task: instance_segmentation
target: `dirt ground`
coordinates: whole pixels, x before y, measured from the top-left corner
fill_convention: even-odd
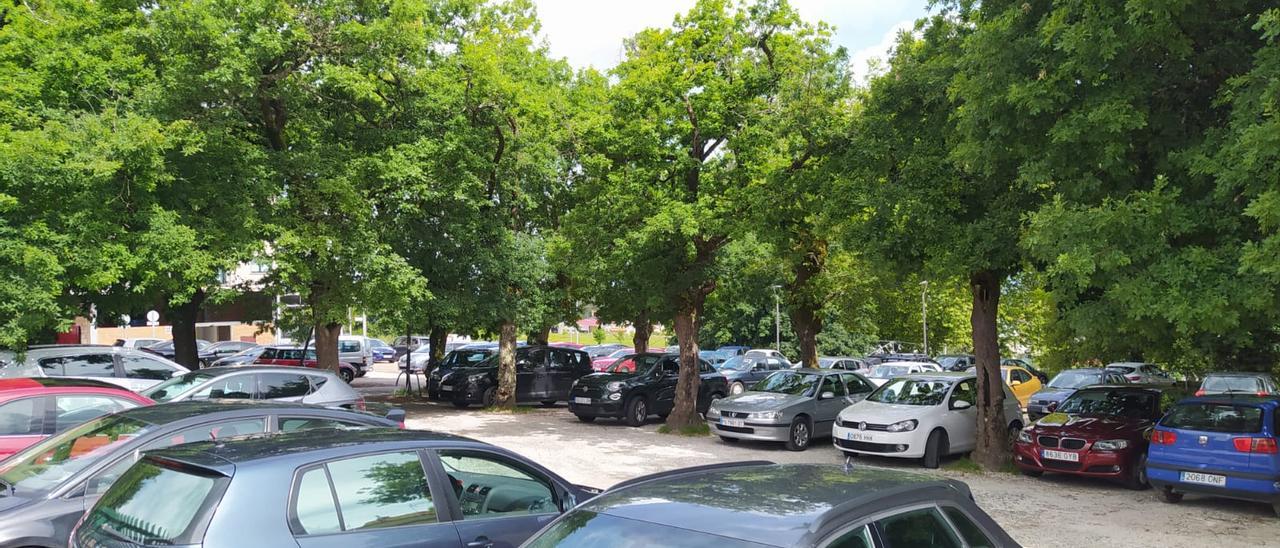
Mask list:
[[[1163,503],[1154,491],[1130,491],[1112,483],[1048,474],[1038,480],[1011,474],[968,473],[952,470],[927,471],[914,462],[875,458],[857,460],[855,465],[943,474],[968,483],[978,503],[1017,540],[1027,547],[1125,546],[1130,547],[1247,547],[1280,546],[1280,521],[1266,505],[1189,495],[1178,505]],[[579,422],[563,405],[551,409],[533,408],[524,413],[505,414],[392,398],[409,412],[406,427],[448,432],[492,443],[528,456],[573,482],[602,488],[639,475],[707,463],[762,459],[779,463],[843,463],[843,457],[825,440],[815,440],[815,445],[805,452],[790,452],[775,444],[741,442],[732,446],[712,436],[694,438],[657,434],[658,419],[636,429],[605,418],[589,424]],[[374,373],[354,384],[370,396],[390,394],[393,373]]]

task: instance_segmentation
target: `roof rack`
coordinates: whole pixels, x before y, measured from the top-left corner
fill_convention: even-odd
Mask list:
[[[689,474],[722,469],[727,469],[752,466],[758,466],[777,465],[774,461],[754,460],[752,461],[739,461],[704,465],[682,468],[636,477],[616,484],[604,491],[609,492],[646,482]]]

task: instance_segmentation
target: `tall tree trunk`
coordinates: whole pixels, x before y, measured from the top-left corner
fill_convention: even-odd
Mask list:
[[[799,358],[805,367],[818,368],[817,336],[823,328],[822,310],[824,301],[818,297],[815,278],[823,272],[828,252],[828,243],[821,239],[810,239],[805,253],[802,259],[794,265],[793,272],[794,278],[788,287],[788,314],[799,345],[800,354]]]
[[[495,402],[495,407],[510,408],[516,406],[516,367],[515,363],[516,339],[516,327],[513,320],[503,320],[500,327],[499,344],[499,353],[498,384]]]
[[[705,294],[698,288],[675,315],[674,325],[679,347],[680,365],[673,410],[665,423],[674,430],[697,425],[702,420],[697,411],[697,396],[699,392],[700,378],[698,371],[698,328]]]
[[[1007,426],[1003,414],[1004,399],[1003,380],[1001,375],[997,323],[1001,276],[994,272],[985,270],[970,274],[970,284],[973,298],[971,316],[972,340],[976,361],[978,396],[977,424],[977,445],[973,454],[974,460],[985,469],[993,471],[1001,469],[1009,462],[1009,444]]]
[[[171,321],[175,358],[176,362],[190,369],[197,369],[201,366],[198,356],[198,349],[196,345],[196,324],[199,314],[207,295],[203,289],[198,289],[185,304],[169,308],[169,313]]]
[[[545,345],[549,344],[550,326],[544,326],[535,331],[532,331],[527,334],[527,343],[530,345]]]
[[[448,332],[448,329],[442,326],[437,325],[429,327],[429,342],[430,348],[429,365],[432,367],[439,365],[445,358]]]
[[[339,373],[338,339],[341,333],[342,324],[336,323],[325,323],[316,325],[314,334],[317,359],[319,368]]]
[[[799,358],[804,367],[811,368],[819,368],[817,345],[816,339],[822,328],[822,320],[811,303],[797,303],[789,306],[789,316],[799,347]]]
[[[634,331],[633,338],[633,345],[635,353],[643,353],[648,351],[649,340],[652,334],[653,328],[647,313],[640,313],[633,322]]]

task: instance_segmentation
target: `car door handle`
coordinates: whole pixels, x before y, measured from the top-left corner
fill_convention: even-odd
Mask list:
[[[481,536],[470,542],[466,544],[466,548],[493,548],[494,543],[484,536]]]

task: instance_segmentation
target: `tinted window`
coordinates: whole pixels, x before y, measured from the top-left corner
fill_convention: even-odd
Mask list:
[[[1031,378],[1029,374],[1024,371],[1020,369],[1010,369],[1010,382],[1018,382],[1023,383],[1028,382]]]
[[[575,511],[566,518],[559,521],[528,544],[528,548],[648,548],[678,545],[682,548],[745,548],[765,546],[760,544],[684,529],[673,528],[650,522],[634,520],[586,511]]]
[[[443,451],[438,455],[453,484],[461,484],[461,503],[464,519],[481,519],[514,515],[552,513],[558,512],[550,486],[546,480],[534,476],[500,457],[470,453]],[[510,495],[498,500],[478,495],[485,491],[506,493]]]
[[[138,407],[137,403],[125,399],[94,395],[57,395],[55,399],[55,430],[60,431],[104,415],[131,408]]]
[[[942,548],[959,548],[960,544],[954,533],[934,508],[926,508],[896,515],[878,521],[877,525],[881,532],[881,536],[886,548],[917,548],[921,547]]]
[[[140,356],[122,356],[121,361],[122,365],[128,378],[157,380],[166,380],[171,378],[176,369],[169,365],[151,358]]]
[[[40,361],[47,375],[54,375],[96,377],[115,377],[114,358],[108,354],[89,354],[91,355],[69,356],[53,359],[57,366],[45,366],[45,360]],[[57,372],[58,368],[62,371]]]
[[[341,527],[330,484],[325,470],[322,466],[305,472],[299,482],[294,502],[293,511],[301,530],[295,532],[302,534],[321,534],[341,531]]]
[[[127,471],[94,508],[85,523],[86,529],[108,531],[138,544],[153,545],[187,544],[191,540],[182,540],[192,527],[196,515],[213,493],[219,481],[215,478],[187,473],[157,466],[145,461]]]
[[[303,397],[311,393],[311,384],[306,375],[281,373],[260,373],[258,377],[260,399],[273,399]]]
[[[679,364],[678,359],[672,358],[662,359],[661,366],[662,374],[666,376],[677,376],[679,373]]]
[[[1255,433],[1260,431],[1262,426],[1262,409],[1258,407],[1227,404],[1199,403],[1176,405],[1160,423],[1164,426],[1171,428],[1216,432]]]
[[[199,441],[206,441],[244,435],[260,433],[265,432],[265,418],[250,418],[244,419],[220,422],[193,427],[149,443],[145,449],[152,449]]]
[[[572,368],[572,356],[569,352],[560,350],[552,350],[550,353],[550,368],[554,370],[568,370]]]
[[[332,419],[312,418],[288,418],[280,417],[279,431],[286,432],[324,428],[347,429],[354,429],[365,428],[362,424]]]
[[[1056,410],[1062,413],[1101,416],[1117,416],[1138,419],[1149,419],[1156,417],[1158,398],[1154,393],[1124,390],[1107,391],[1094,389],[1077,392],[1065,400]]]
[[[43,433],[44,413],[44,398],[38,397],[31,397],[8,402],[0,406],[0,435],[39,435]]]
[[[531,348],[523,352],[517,351],[516,358],[516,364],[518,369],[530,369],[543,366],[546,360],[546,350],[542,348]]]
[[[842,381],[846,384],[849,393],[853,394],[869,392],[875,388],[856,375],[850,374],[844,374],[840,376]]]
[[[703,374],[710,373],[714,373],[715,371],[711,365],[704,361],[700,360],[698,366],[699,372]]]
[[[829,392],[833,393],[836,397],[843,397],[847,395],[844,384],[840,382],[837,376],[833,375],[830,375],[823,378],[821,389],[819,394]]]
[[[944,513],[958,531],[968,545],[972,548],[992,548],[994,545],[982,530],[971,520],[967,514],[958,508],[947,506],[942,509]]]
[[[255,382],[255,376],[250,374],[233,374],[215,378],[204,386],[193,393],[190,399],[252,399],[256,389]]]
[[[357,353],[361,351],[361,345],[359,341],[351,340],[340,340],[338,344],[338,351],[341,353]]]
[[[265,348],[259,356],[260,359],[267,360],[272,359],[276,359],[279,353],[279,351],[275,348]]]
[[[1240,393],[1251,394],[1265,390],[1259,378],[1241,376],[1209,376],[1204,379],[1201,389],[1208,393]]]
[[[338,505],[346,531],[435,523],[437,519],[435,507],[428,491],[426,478],[417,452],[402,452],[359,457],[327,463]]]
[[[874,544],[872,540],[870,529],[866,526],[862,526],[841,536],[836,540],[827,546],[827,548],[873,548]]]

